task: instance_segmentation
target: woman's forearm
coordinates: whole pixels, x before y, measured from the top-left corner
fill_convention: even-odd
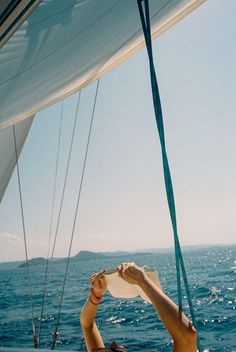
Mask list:
[[[90,277],[91,290],[90,288],[90,296],[86,301],[80,315],[80,320],[88,352],[92,352],[97,350],[99,348],[104,348],[104,343],[102,337],[96,324],[95,319],[99,304],[103,296],[106,289],[106,284],[105,279],[103,273],[105,272],[104,271],[95,274]]]
[[[187,343],[189,347],[186,351],[196,351],[196,331],[185,314],[181,312],[177,306],[168,296],[164,294],[162,290],[158,287],[146,276],[140,283],[140,285],[153,304],[160,318],[166,327],[176,344],[182,344]]]
[[[98,307],[98,303],[96,305],[91,302],[89,298],[88,298],[83,308],[80,316],[80,320],[87,349],[88,352],[90,352],[94,351],[98,348],[105,348],[104,343],[101,335],[97,326],[95,322],[95,318],[97,311]]]
[[[82,326],[87,327],[92,327],[95,321],[95,319],[98,307],[98,304],[93,304],[90,300],[89,298],[88,298],[85,303],[80,315],[80,321]]]

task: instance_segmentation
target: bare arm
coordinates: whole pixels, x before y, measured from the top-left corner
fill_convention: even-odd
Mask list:
[[[96,315],[99,304],[95,301],[94,302],[92,296],[86,300],[80,316],[80,320],[82,327],[86,345],[88,352],[96,351],[99,348],[105,348],[104,343],[98,328],[95,322]],[[100,274],[93,275],[90,280],[91,282],[91,286],[93,289],[94,294],[98,297],[102,297],[106,289],[106,285],[103,273],[98,273]]]
[[[174,341],[174,352],[197,352],[196,339],[196,331],[189,320],[184,314],[185,313],[180,312],[176,304],[158,287],[151,281],[143,270],[139,268],[133,263],[126,263],[121,265],[118,269],[119,274],[122,278],[130,283],[139,285],[150,299],[154,306],[160,318],[164,324],[166,328],[172,337]]]

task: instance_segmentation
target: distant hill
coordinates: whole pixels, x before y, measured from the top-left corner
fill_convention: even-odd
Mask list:
[[[70,258],[72,262],[82,261],[97,260],[102,260],[114,258],[125,258],[121,260],[126,260],[125,257],[127,257],[127,261],[134,260],[136,256],[154,255],[157,253],[161,254],[170,253],[174,251],[174,247],[170,248],[166,248],[160,249],[152,248],[143,250],[139,250],[130,252],[123,251],[105,252],[101,252],[81,251],[73,257]],[[26,267],[26,261],[21,260],[13,262],[0,262],[0,270],[12,270],[18,268],[22,268]],[[219,245],[215,244],[213,245],[206,245],[184,246],[182,247],[183,251],[188,251],[207,250],[216,248],[220,248],[230,246],[229,244],[225,245]],[[46,265],[46,259],[42,257],[37,257],[39,258],[34,258],[29,260],[30,266],[42,265]],[[68,258],[54,258],[52,263],[61,263],[65,262]],[[232,244],[231,246],[235,247],[236,244]]]
[[[100,253],[88,251],[80,251],[78,254],[71,258],[72,261],[82,261],[98,259],[107,259],[108,257],[109,256]]]
[[[112,258],[106,255],[99,253],[88,251],[80,251],[78,254],[73,257],[69,258],[71,262],[84,261],[96,260]],[[46,259],[42,257],[37,257],[39,258],[34,258],[29,260],[29,265],[32,266],[45,265],[47,261]],[[68,259],[66,258],[61,258],[59,259],[54,259],[53,263],[61,263],[66,261]],[[27,267],[27,263],[25,261],[18,266],[18,268],[22,268]]]
[[[45,258],[41,257],[37,257],[37,258],[30,259],[28,262],[29,266],[45,265],[47,261]],[[17,267],[19,268],[23,268],[27,267],[27,262],[25,262],[21,264]]]

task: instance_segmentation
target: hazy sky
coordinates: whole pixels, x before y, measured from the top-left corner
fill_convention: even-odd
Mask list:
[[[154,54],[163,108],[167,147],[175,193],[180,241],[184,245],[214,243],[220,244],[235,243],[236,213],[236,117],[236,32],[235,28],[236,0],[209,0],[154,42]],[[96,251],[119,250],[129,250],[172,246],[173,239],[164,187],[160,150],[152,104],[146,51],[144,50],[101,79],[99,93],[78,217],[72,255],[83,249]],[[55,167],[60,110],[60,103],[38,113],[20,158],[20,167],[27,237],[30,257],[46,256],[51,212],[53,181]],[[67,255],[85,147],[95,90],[95,84],[82,90],[80,111],[66,195],[62,213],[55,256]],[[16,174],[14,173],[0,208],[0,261],[23,259],[24,255],[23,239]],[[55,214],[57,213],[78,93],[65,101],[61,150]]]

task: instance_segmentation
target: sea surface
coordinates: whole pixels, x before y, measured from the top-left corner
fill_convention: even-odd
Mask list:
[[[212,247],[201,249],[184,251],[184,257],[193,299],[201,342],[206,351],[236,351],[236,246],[229,247]],[[164,291],[177,303],[177,299],[174,254],[169,252],[159,254],[146,254],[127,257],[116,257],[112,259],[98,260],[71,263],[67,280],[59,327],[59,335],[56,347],[59,350],[66,350],[85,351],[79,317],[89,289],[88,278],[90,274],[104,268],[110,269],[115,267],[122,262],[134,261],[141,266],[146,265],[153,268],[158,269]],[[107,293],[100,306],[97,316],[97,321],[104,340],[109,345],[114,339],[117,343],[127,346],[130,351],[172,351],[172,341],[151,305],[138,298],[130,300],[126,299],[114,299]],[[32,335],[31,314],[29,303],[27,273],[25,269],[0,270],[0,347],[32,347]],[[65,263],[55,263],[52,267],[45,307],[45,313],[40,338],[40,348],[50,348],[55,327],[65,268]],[[39,321],[42,299],[44,275],[44,266],[32,267],[33,305],[37,325]],[[185,301],[184,311],[188,314],[188,307]]]

